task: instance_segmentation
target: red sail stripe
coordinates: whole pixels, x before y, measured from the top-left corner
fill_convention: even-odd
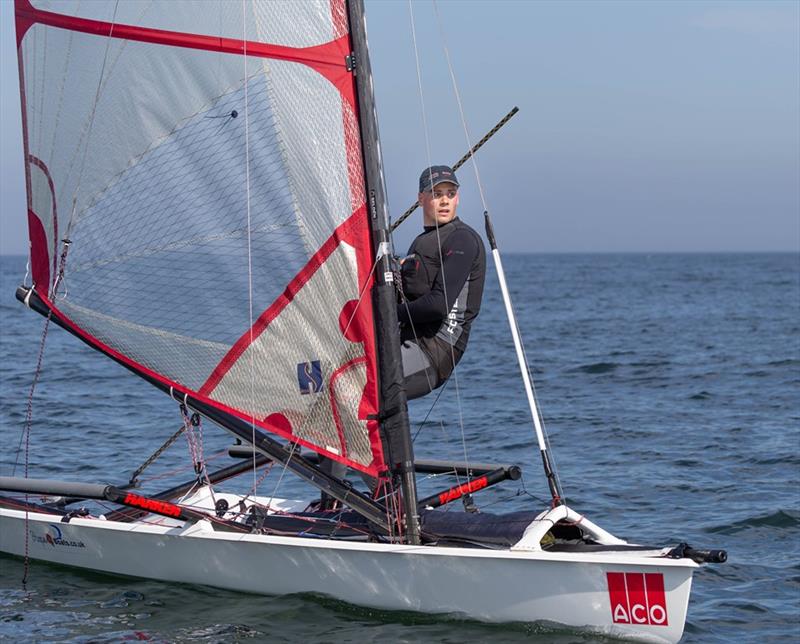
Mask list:
[[[248,56],[278,59],[306,64],[329,80],[355,112],[356,108],[354,82],[351,73],[346,69],[345,58],[350,52],[349,36],[346,32],[333,41],[312,47],[298,48],[251,41],[133,26],[75,17],[37,9],[27,0],[15,0],[16,36],[18,51],[28,30],[36,23],[99,36],[241,55],[247,51]],[[29,226],[32,258],[34,264],[42,266],[53,260],[54,273],[39,271],[37,290],[46,295],[50,285],[49,280],[55,273],[58,240],[56,234],[54,241],[56,247],[51,258],[46,244],[39,243],[47,237],[39,234],[38,228]],[[18,55],[24,154],[26,159],[30,158],[29,154],[24,76],[22,56]],[[361,166],[353,158],[355,152],[346,144],[351,190],[351,204],[354,200],[354,171]],[[31,210],[31,188],[30,169],[26,163],[25,170],[29,212]],[[332,9],[332,17],[337,33],[341,28],[342,12]],[[345,137],[347,116],[342,109],[345,123]]]
[[[342,241],[348,241],[347,232],[354,220],[364,216],[365,206],[355,212],[336,229],[286,287],[282,294],[263,312],[253,324],[252,328],[245,331],[226,354],[199,390],[200,395],[210,395],[225,375],[238,360],[244,352],[266,329],[269,325],[291,302],[298,293],[330,256]]]
[[[347,10],[344,0],[330,0],[330,6],[334,35],[334,39],[344,35],[347,35],[349,31],[348,27]]]
[[[32,209],[32,190],[30,165],[26,162],[24,166],[25,175],[30,248],[33,279],[37,292],[45,296],[49,295],[49,283],[50,277],[49,264],[50,260],[46,240],[46,235],[39,216]],[[20,44],[23,36],[30,24],[16,15],[16,29],[18,56],[18,70],[20,86],[20,95],[22,126],[22,136],[24,159],[26,160],[30,158],[29,150],[27,112],[23,59]]]
[[[337,379],[347,371],[359,364],[366,363],[366,357],[362,356],[347,362],[331,374],[328,385],[331,408],[334,421],[339,437],[342,456],[347,457],[347,446],[344,431],[339,413],[336,399],[334,386]]]
[[[58,218],[54,182],[47,166],[43,161],[32,155],[28,155],[29,162],[41,170],[45,175],[51,195],[52,204],[53,236],[52,260],[53,276],[55,276],[58,269],[57,265],[58,245]],[[49,285],[49,279],[45,283]]]
[[[337,85],[344,99],[342,107],[342,124],[348,167],[348,175],[352,209],[358,211],[366,201],[365,180],[362,151],[362,138],[360,127],[354,74],[348,72],[341,80],[341,84]],[[379,408],[377,373],[377,347],[374,335],[374,321],[371,306],[358,307],[357,316],[362,319],[362,327],[371,337],[363,337],[363,347],[367,366],[366,370],[367,380],[362,399],[358,410],[359,418],[367,418]],[[374,279],[372,262],[375,252],[373,246],[368,214],[365,208],[365,216],[361,227],[352,230],[357,242],[355,246],[357,255],[358,281],[364,293],[370,291]],[[347,52],[352,53],[347,5],[344,0],[330,0],[331,16],[335,37],[345,37],[348,43]],[[379,429],[379,423],[375,420],[367,420],[367,429],[370,440],[374,463],[384,463],[385,459]],[[348,136],[351,131],[355,133],[354,141]]]
[[[47,236],[44,227],[40,218],[33,210],[28,209],[28,224],[29,236],[31,247],[31,273],[34,287],[40,295],[48,295],[51,275],[49,265],[49,260],[47,252]]]
[[[36,23],[58,28],[105,37],[179,47],[241,55],[263,58],[291,61],[307,65],[328,79],[342,94],[350,104],[354,105],[354,97],[347,86],[351,75],[346,69],[345,58],[349,53],[349,38],[346,34],[330,42],[310,47],[298,48],[254,41],[157,29],[82,18],[36,9],[31,5],[29,0],[15,0],[15,10],[17,26],[17,42],[19,46],[27,30]]]
[[[45,294],[39,293],[42,300],[52,311],[54,316],[62,322],[69,331],[97,350],[105,354],[136,372],[175,390],[175,394],[179,397],[185,392],[207,404],[247,422],[253,422],[258,427],[282,436],[298,444],[309,448],[330,458],[375,476],[380,476],[379,467],[373,464],[365,466],[328,451],[318,445],[295,436],[278,426],[260,419],[253,419],[252,415],[231,407],[205,396],[193,393],[191,389],[149,368],[114,349],[85,330],[77,324],[54,305]],[[373,463],[383,464],[382,453],[378,451],[379,456],[374,459]],[[373,454],[375,449],[373,445]]]
[[[361,136],[356,95],[355,79],[353,73],[347,73],[345,78],[341,78],[341,84],[337,86],[345,101],[342,107],[342,117],[343,135],[348,167],[348,174],[351,202],[351,208],[355,211],[366,198],[364,183],[364,172],[361,145]],[[330,4],[332,24],[336,35],[342,34],[349,41],[349,34],[347,12],[344,0],[331,0]],[[357,140],[353,142],[349,136],[351,132],[355,132]],[[348,52],[352,51],[352,46],[348,44]]]

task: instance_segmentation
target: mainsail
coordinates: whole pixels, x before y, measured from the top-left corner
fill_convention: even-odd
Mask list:
[[[208,405],[372,475],[387,471],[378,425],[378,382],[374,316],[370,297],[375,259],[367,210],[347,15],[344,0],[213,2],[182,0],[143,3],[16,0],[33,287],[56,318],[92,345],[150,379],[189,394]]]

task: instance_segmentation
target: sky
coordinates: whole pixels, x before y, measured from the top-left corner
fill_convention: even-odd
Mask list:
[[[396,218],[415,201],[419,172],[430,163],[453,163],[469,147],[446,61],[449,52],[470,140],[474,142],[514,105],[521,110],[477,155],[477,172],[470,163],[461,169],[461,218],[482,230],[483,198],[492,215],[501,251],[513,252],[725,252],[800,251],[800,1],[723,2],[479,1],[442,0],[435,6],[427,1],[366,0],[369,39],[390,212]],[[11,0],[0,0],[0,254],[26,254],[27,240],[18,87]],[[422,226],[419,213],[396,231],[395,246],[402,252]],[[420,67],[416,64],[410,15],[413,10]]]

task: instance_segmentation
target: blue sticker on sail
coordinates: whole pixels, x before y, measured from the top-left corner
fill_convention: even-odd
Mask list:
[[[298,363],[297,368],[298,383],[301,394],[309,394],[321,391],[323,382],[321,367],[319,359],[311,362]]]

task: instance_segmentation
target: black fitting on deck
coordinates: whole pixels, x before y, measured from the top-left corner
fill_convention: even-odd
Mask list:
[[[699,550],[693,548],[686,543],[681,543],[670,551],[667,555],[671,558],[688,558],[698,563],[725,563],[727,560],[727,551],[719,549]]]

